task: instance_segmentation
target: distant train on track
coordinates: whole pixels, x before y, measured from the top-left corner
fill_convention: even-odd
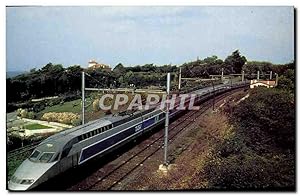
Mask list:
[[[159,109],[153,108],[148,110],[136,112],[129,115],[111,115],[61,132],[49,137],[40,143],[32,153],[18,168],[8,183],[8,189],[16,191],[29,190],[64,172],[69,169],[75,167],[84,163],[95,157],[100,157],[112,151],[126,143],[131,141],[146,132],[163,123],[165,119],[165,113]],[[217,85],[214,87],[208,87],[190,92],[198,95],[194,103],[199,103],[210,98],[215,95],[223,93],[247,85],[241,82],[230,85],[226,84]],[[183,111],[174,109],[169,111],[171,119]],[[187,98],[186,103],[189,101]]]

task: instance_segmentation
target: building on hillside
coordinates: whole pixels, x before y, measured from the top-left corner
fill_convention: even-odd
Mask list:
[[[250,83],[250,88],[254,88],[259,86],[268,87],[266,88],[271,88],[275,86],[276,86],[276,81],[268,80],[251,80]]]
[[[90,60],[88,63],[88,69],[99,69],[99,68],[104,70],[105,71],[109,71],[110,73],[111,69],[109,66],[110,65],[102,64],[101,64],[97,62],[94,60]]]

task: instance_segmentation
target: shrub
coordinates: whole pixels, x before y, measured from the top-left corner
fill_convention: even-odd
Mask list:
[[[78,120],[79,118],[80,120],[80,116],[71,112],[48,112],[50,113],[46,113],[40,118],[43,120],[55,122],[58,122],[66,124],[76,124]]]
[[[35,113],[33,111],[29,111],[31,112],[28,112],[27,117],[31,119],[35,119],[36,117]]]
[[[100,110],[99,103],[99,99],[95,99],[93,102],[92,107],[93,105],[93,111],[96,112]]]
[[[293,150],[295,146],[295,105],[293,96],[285,91],[274,89],[258,88],[250,92],[250,96],[245,100],[238,105],[234,110],[232,117],[233,121],[239,124],[242,129],[244,129],[243,133],[248,135],[249,140],[249,144],[253,144],[253,146],[257,146],[260,144],[271,144],[273,141],[279,147],[283,149],[288,149]]]
[[[41,101],[41,102],[34,103],[32,109],[35,113],[36,111],[36,113],[41,111],[45,109],[45,102]]]
[[[232,155],[226,158],[219,159],[217,158],[211,161],[205,168],[206,177],[210,180],[211,185],[215,188],[230,189],[252,189],[275,188],[289,188],[294,185],[293,170],[291,166],[283,162],[289,162],[293,160],[282,157],[278,160],[270,159],[253,154],[247,155],[241,154],[236,155]],[[291,169],[289,173],[281,171],[285,170],[281,167],[284,165]]]
[[[83,121],[79,118],[76,119],[71,121],[71,123],[73,126],[77,126],[81,125],[82,122]]]
[[[27,109],[21,109],[20,112],[20,117],[23,118],[27,118],[28,117],[28,113]]]

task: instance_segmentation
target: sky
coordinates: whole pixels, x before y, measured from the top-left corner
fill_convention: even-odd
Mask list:
[[[224,60],[230,54],[237,49],[249,60],[267,61],[278,64],[291,62],[294,58],[294,7],[203,7],[199,6],[185,7],[174,7],[170,6],[164,7],[106,7],[97,6],[93,7],[6,7],[6,65],[8,71],[27,71],[33,68],[42,68],[46,63],[62,64],[66,67],[77,64],[86,68],[89,60],[94,59],[100,63],[108,64],[112,67],[120,63],[126,66],[143,65],[151,62],[158,65],[171,64],[180,65],[187,62],[215,55]]]

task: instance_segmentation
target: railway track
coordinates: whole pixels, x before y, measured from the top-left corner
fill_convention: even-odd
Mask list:
[[[157,152],[163,147],[164,132],[162,130],[155,134],[145,141],[138,145],[143,145],[143,147],[139,149],[127,154],[128,158],[120,162],[116,165],[111,166],[110,164],[105,165],[103,169],[106,171],[104,173],[100,172],[101,174],[101,178],[100,176],[95,179],[91,181],[86,183],[85,187],[77,187],[76,185],[72,187],[68,190],[111,190],[123,180],[130,174],[138,168],[143,165],[144,162],[149,159]],[[170,124],[169,131],[169,144],[172,144],[175,139],[191,122],[198,118],[209,109],[212,105],[213,98],[204,102],[199,110],[195,111],[190,111],[186,113],[180,118],[174,122]],[[216,103],[229,95],[233,93],[242,90],[240,89],[236,89],[225,93],[215,97],[215,103]],[[185,149],[189,146],[185,146],[184,149]],[[172,156],[172,152],[169,157]]]
[[[17,156],[33,150],[34,149],[39,145],[40,141],[38,142],[33,143],[29,145],[27,145],[25,146],[11,151],[7,153],[7,159],[10,160],[16,157]]]

